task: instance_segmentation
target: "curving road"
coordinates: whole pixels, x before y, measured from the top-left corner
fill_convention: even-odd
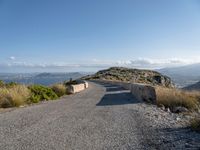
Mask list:
[[[60,100],[47,102],[37,105],[17,109],[7,112],[0,113],[0,149],[3,150],[48,150],[92,150],[96,149],[100,150],[105,149],[111,150],[112,149],[163,149],[158,143],[160,135],[155,135],[156,133],[149,123],[150,120],[144,118],[144,113],[140,110],[138,106],[140,102],[134,99],[129,92],[117,86],[106,84],[90,83],[90,87],[86,90],[77,94],[63,97]]]

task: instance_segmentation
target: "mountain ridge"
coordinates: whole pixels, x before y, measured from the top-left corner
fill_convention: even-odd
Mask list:
[[[179,87],[184,87],[194,84],[199,81],[200,81],[200,63],[194,63],[196,64],[192,64],[178,67],[172,67],[164,68],[156,70],[157,71],[170,77],[175,84]]]

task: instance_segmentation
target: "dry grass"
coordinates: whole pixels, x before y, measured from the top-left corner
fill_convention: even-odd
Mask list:
[[[67,92],[65,85],[60,83],[56,84],[55,84],[51,86],[51,88],[56,94],[56,95],[60,97],[61,96],[65,95],[67,93],[66,90]]]
[[[181,106],[185,107],[190,110],[198,110],[200,105],[199,106],[200,98],[200,92],[192,91],[186,91],[170,88],[156,87],[157,103],[157,105],[161,105],[161,104],[165,106],[165,107],[172,108],[174,107]]]
[[[190,123],[191,125],[191,127],[193,130],[200,131],[200,116],[199,118],[195,117],[197,118],[192,119]]]
[[[9,107],[19,106],[25,104],[30,96],[30,92],[28,88],[24,85],[16,85],[12,87],[1,87],[0,90],[0,107],[6,108]]]

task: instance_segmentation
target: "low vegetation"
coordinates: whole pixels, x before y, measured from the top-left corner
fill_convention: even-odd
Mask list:
[[[30,101],[34,103],[38,103],[39,101],[48,100],[53,100],[58,98],[58,94],[57,96],[56,93],[50,88],[45,86],[39,85],[32,85],[28,87],[30,89],[31,93]]]
[[[200,94],[199,92],[191,91],[187,91],[171,88],[156,87],[157,101],[157,105],[164,105],[166,107],[171,109],[171,110],[175,107],[182,106],[180,107],[184,107],[190,110],[195,111],[199,109],[200,99]]]
[[[0,81],[0,87],[4,86],[5,83],[1,80]]]
[[[51,86],[51,88],[57,95],[58,96],[60,97],[66,94],[67,94],[67,90],[65,85],[61,83],[57,83],[59,84],[55,84]]]
[[[6,83],[1,80],[0,81],[0,87],[12,87],[19,84],[15,83],[17,82],[12,82]]]
[[[65,84],[59,83],[53,85],[49,87],[40,85],[33,85],[27,86],[15,83],[16,82],[4,83],[4,82],[0,80],[0,106],[1,108],[16,107],[23,105],[34,103],[39,103],[37,102],[43,101],[54,100],[66,94],[67,94],[67,87]]]
[[[9,87],[4,86],[6,87],[1,87],[0,90],[0,107],[6,108],[9,107],[16,107],[14,106],[18,107],[19,106],[27,103],[29,98],[30,98],[31,93],[29,89],[26,86],[22,85],[17,85]]]

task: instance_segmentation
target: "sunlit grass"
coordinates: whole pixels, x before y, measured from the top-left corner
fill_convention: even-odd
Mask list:
[[[55,84],[51,86],[51,88],[59,97],[65,95],[67,92],[66,86],[64,84],[60,83],[56,84]]]
[[[0,90],[0,107],[6,108],[7,107],[12,107],[16,106],[17,107],[21,105],[26,104],[28,99],[30,96],[30,90],[24,85],[14,85],[16,86],[8,87],[1,87]]]
[[[175,107],[180,106],[184,107],[190,110],[198,110],[199,108],[200,92],[194,91],[185,91],[177,89],[171,88],[156,87],[157,105],[161,105],[161,104],[165,106],[166,107],[171,108]]]

